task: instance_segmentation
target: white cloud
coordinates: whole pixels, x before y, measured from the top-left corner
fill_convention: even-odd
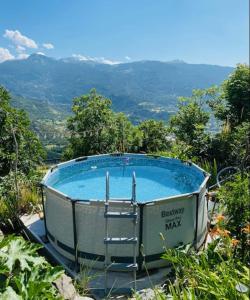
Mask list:
[[[106,64],[113,65],[121,63],[120,61],[116,61],[104,58],[105,57],[94,57],[86,56],[79,54],[73,54],[72,57],[80,61],[90,61]]]
[[[10,40],[17,45],[22,46],[29,48],[38,48],[38,46],[35,41],[31,39],[26,36],[22,35],[18,30],[12,31],[14,30],[7,30],[9,29],[5,30],[5,34],[3,36],[8,39]]]
[[[29,54],[24,53],[20,53],[17,57],[17,59],[27,59],[29,56]]]
[[[131,60],[131,57],[127,56],[125,56],[126,61],[127,60]]]
[[[77,60],[82,61],[86,61],[91,60],[90,57],[85,56],[78,54],[74,54],[71,56]]]
[[[50,43],[43,43],[43,47],[47,49],[54,49],[54,45]]]
[[[19,53],[21,53],[25,51],[26,50],[25,47],[18,45],[17,44],[16,51]]]
[[[98,62],[105,64],[113,65],[118,64],[122,63],[120,61],[116,61],[104,58],[105,57],[99,57],[101,58],[95,57],[94,59]]]
[[[45,53],[41,52],[36,52],[36,54],[45,56]]]
[[[1,48],[0,46],[0,63],[5,61],[7,60],[11,60],[15,58],[9,51],[9,50],[5,48]]]

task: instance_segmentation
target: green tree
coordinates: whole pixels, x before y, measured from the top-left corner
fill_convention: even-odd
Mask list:
[[[250,162],[250,122],[243,122],[243,123],[233,128],[233,132],[227,124],[225,124],[220,132],[211,138],[211,142],[208,148],[207,153],[209,159],[211,162],[214,158],[216,160],[220,168],[230,165],[236,165],[244,169]]]
[[[170,120],[170,127],[172,132],[176,138],[176,143],[180,142],[185,144],[190,156],[196,155],[199,156],[203,156],[206,151],[209,140],[209,136],[206,130],[207,125],[209,120],[209,113],[205,111],[204,104],[204,100],[208,95],[214,91],[198,90],[194,90],[191,98],[180,98],[178,107],[179,109],[176,115],[173,116]]]
[[[133,126],[133,124],[128,120],[127,116],[122,113],[118,113],[116,114],[115,115],[115,119],[116,131],[115,136],[116,150],[120,152],[138,152],[138,151],[142,144],[142,133],[137,126]]]
[[[240,165],[243,169],[250,161],[249,148],[250,142],[250,71],[249,66],[245,65],[239,64],[233,73],[225,80],[215,96],[208,99],[208,103],[214,112],[215,116],[222,121],[221,131],[212,138],[211,143],[208,150],[208,154],[211,159],[215,158],[221,167],[228,165]]]
[[[147,152],[151,152],[164,151],[168,149],[168,144],[167,137],[168,133],[167,128],[163,121],[149,120],[148,120],[141,122],[139,125],[139,129],[142,131],[143,137],[141,150]]]
[[[142,140],[142,134],[138,127],[134,126],[123,113],[114,113],[111,108],[112,101],[98,94],[94,89],[88,94],[74,99],[72,108],[74,115],[68,119],[68,128],[70,132],[69,144],[64,154],[64,159],[85,155],[90,155],[102,153],[108,153],[117,151],[122,152],[137,152],[141,146]]]
[[[36,135],[30,129],[30,122],[28,116],[24,111],[13,108],[10,104],[10,96],[6,89],[0,86],[0,176],[5,176],[11,171],[20,171],[26,175],[31,174],[42,160],[45,154],[43,150],[40,142]]]
[[[65,159],[84,155],[91,155],[101,153],[106,153],[115,151],[115,143],[114,139],[116,131],[116,121],[114,112],[111,109],[111,101],[103,96],[96,93],[94,89],[88,94],[74,99],[72,109],[74,115],[68,119],[68,128],[70,132],[69,145],[64,154]]]
[[[250,71],[249,66],[242,64],[238,64],[234,72],[230,75],[228,79],[223,82],[220,93],[217,97],[214,98],[209,101],[210,107],[215,111],[215,116],[224,122],[224,123],[229,122],[230,126],[232,129],[243,122],[250,122]]]

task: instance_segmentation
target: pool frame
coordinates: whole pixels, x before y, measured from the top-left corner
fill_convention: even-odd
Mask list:
[[[178,234],[183,236],[180,240],[184,240],[183,244],[191,243],[197,250],[203,243],[207,234],[207,207],[205,198],[207,190],[207,182],[210,175],[193,163],[172,158],[168,158],[156,155],[121,153],[115,153],[113,154],[107,154],[81,157],[65,162],[59,164],[51,168],[46,174],[41,182],[42,190],[42,199],[44,215],[44,225],[47,238],[56,250],[63,255],[74,262],[76,267],[81,263],[99,269],[104,269],[104,259],[105,261],[103,240],[105,236],[103,232],[104,218],[104,201],[87,199],[85,200],[73,199],[46,184],[47,180],[55,170],[83,162],[87,160],[102,159],[107,159],[125,156],[147,159],[158,160],[166,160],[194,168],[203,174],[204,179],[198,190],[193,192],[154,200],[143,203],[138,203],[138,217],[137,234],[138,238],[137,261],[140,271],[144,269],[144,261],[149,269],[160,267],[167,265],[167,262],[160,258],[164,252],[164,243],[171,248],[180,245],[180,242],[176,244],[176,234],[166,234],[158,230],[158,228],[164,229],[167,221],[162,215],[160,219],[155,217],[164,211],[167,212],[176,204],[184,206],[183,210],[188,210],[191,214],[190,219],[186,216],[181,219],[180,224],[183,220],[189,225],[185,227],[184,233],[177,230]],[[128,245],[117,246],[113,244],[109,261],[122,262],[128,262],[133,260],[132,255],[128,257],[127,253],[132,253],[132,247]],[[113,236],[115,236],[126,227],[127,232],[119,236],[130,236],[132,229],[127,225],[128,221],[119,220],[116,227],[114,229]],[[110,201],[114,211],[128,210],[129,204],[122,201]],[[150,223],[150,215],[154,217],[153,233]],[[85,226],[91,224],[87,231],[79,229]],[[159,232],[166,240],[160,240]],[[93,239],[94,230],[96,228],[95,239]],[[65,215],[67,218],[65,224]]]

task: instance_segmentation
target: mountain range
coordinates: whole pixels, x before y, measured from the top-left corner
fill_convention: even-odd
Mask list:
[[[204,88],[220,84],[233,71],[232,67],[201,64],[189,64],[182,61],[163,62],[157,61],[144,61],[115,64],[111,65],[90,60],[81,60],[74,58],[55,59],[39,54],[32,54],[27,59],[6,61],[0,64],[0,84],[6,87],[14,96],[15,105],[32,111],[32,107],[39,107],[42,103],[46,115],[46,106],[49,114],[57,110],[69,114],[72,103],[72,98],[87,93],[94,87],[100,93],[112,100],[114,110],[124,112],[135,122],[146,118],[167,119],[169,115],[176,111],[177,97],[182,96],[190,96],[193,89]]]

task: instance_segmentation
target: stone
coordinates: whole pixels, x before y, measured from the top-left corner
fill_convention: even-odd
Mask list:
[[[136,293],[138,294],[140,299],[143,300],[155,300],[156,298],[156,293],[153,289],[147,288],[149,289],[144,289]],[[160,291],[159,289],[158,291]]]
[[[81,296],[77,295],[74,299],[75,300],[93,300],[95,299],[85,296]]]
[[[63,297],[66,300],[93,300],[95,299],[86,296],[82,296],[78,295],[78,294],[72,282],[72,281],[71,277],[68,276],[64,274],[54,282],[59,292]]]
[[[64,274],[54,282],[59,292],[63,297],[64,299],[69,300],[74,300],[77,295],[76,289],[75,288],[72,282],[72,279],[68,276]]]

